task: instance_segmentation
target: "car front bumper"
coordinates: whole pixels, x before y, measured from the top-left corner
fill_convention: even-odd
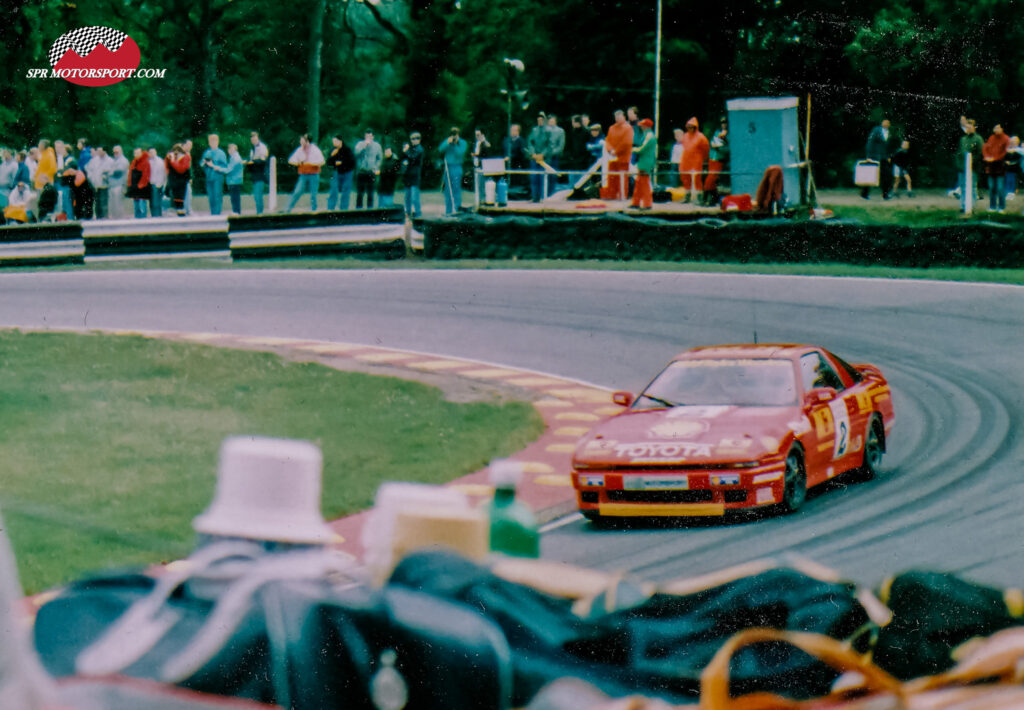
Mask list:
[[[729,470],[592,470],[574,470],[572,478],[580,511],[586,514],[614,517],[660,517],[665,516],[688,517],[722,516],[731,510],[756,508],[781,502],[783,496],[785,464],[781,461],[755,467]]]

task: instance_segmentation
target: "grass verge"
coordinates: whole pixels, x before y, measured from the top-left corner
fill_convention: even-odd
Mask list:
[[[369,506],[378,484],[385,479],[441,483],[485,466],[488,460],[517,451],[542,433],[543,424],[529,403],[504,401],[459,403],[447,402],[439,389],[400,379],[337,371],[318,364],[289,362],[273,354],[129,337],[0,331],[0,412],[4,424],[0,436],[4,473],[0,490],[0,508],[17,554],[23,584],[29,594],[107,566],[157,563],[188,554],[194,541],[190,520],[207,506],[213,493],[218,449],[223,438],[237,433],[300,438],[316,442],[324,452],[323,513],[329,520]]]
[[[648,261],[578,260],[555,259],[533,260],[494,260],[476,259],[454,260],[432,260],[410,255],[404,260],[378,262],[355,258],[248,261],[238,264],[216,259],[140,260],[121,262],[104,262],[72,267],[49,267],[49,270],[205,269],[283,269],[306,270],[341,269],[481,269],[641,271],[711,273],[728,273],[876,278],[920,279],[1024,285],[1024,269],[940,268],[909,268],[885,266],[864,266],[834,263],[816,264],[781,264]],[[35,267],[13,267],[4,271],[38,271]]]

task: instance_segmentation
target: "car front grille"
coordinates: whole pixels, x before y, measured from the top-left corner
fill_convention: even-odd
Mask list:
[[[623,490],[607,490],[607,497],[610,502],[648,503],[704,503],[713,501],[713,490],[703,489],[705,490],[655,490],[645,491]]]

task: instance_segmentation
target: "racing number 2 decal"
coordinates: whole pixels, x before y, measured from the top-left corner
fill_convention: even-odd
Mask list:
[[[835,437],[833,459],[839,459],[849,451],[850,425],[846,402],[843,398],[838,398],[829,402],[829,408],[835,423]]]
[[[828,408],[822,408],[813,412],[811,416],[819,442],[824,442],[828,436],[834,435],[833,448],[833,459],[837,459],[849,452],[850,430],[850,424],[845,400],[840,398],[831,401]]]

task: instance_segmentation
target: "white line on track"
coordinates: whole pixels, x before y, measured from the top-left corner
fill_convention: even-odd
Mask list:
[[[576,512],[550,522],[540,527],[539,532],[543,534],[553,530],[583,519],[582,514]]]

